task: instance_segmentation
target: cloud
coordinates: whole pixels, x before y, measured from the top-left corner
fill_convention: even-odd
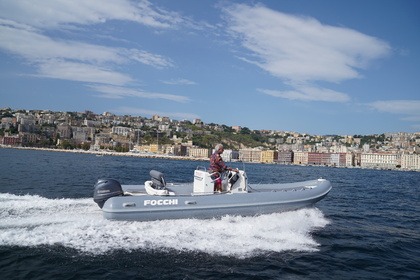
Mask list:
[[[197,119],[201,118],[198,115],[189,113],[179,112],[167,112],[157,111],[146,109],[137,108],[129,107],[120,107],[109,111],[111,111],[120,114],[130,115],[134,115],[151,116],[156,115],[168,117],[178,120],[185,120],[183,119],[190,120]]]
[[[280,78],[295,81],[308,81],[315,80],[338,82],[343,80],[356,78],[361,75],[356,70],[366,67],[370,61],[385,56],[391,51],[388,43],[347,28],[325,25],[312,18],[294,16],[272,10],[260,5],[252,6],[237,4],[224,9],[227,16],[228,30],[239,39],[242,45],[251,52],[254,58],[249,60],[273,75]]]
[[[130,21],[155,28],[171,28],[183,22],[183,18],[176,13],[165,11],[164,9],[155,7],[148,1],[109,0],[105,1],[99,0],[91,0],[87,1],[81,0],[74,0],[70,1],[62,0],[21,0],[17,1],[0,1],[0,17],[9,19],[32,26],[45,29],[70,28],[74,28],[81,25],[87,25],[100,24],[110,20]]]
[[[405,116],[400,119],[404,121],[415,122],[420,122],[420,100],[388,100],[386,101],[376,101],[367,105],[372,108],[381,112],[395,114],[402,115]]]
[[[228,31],[248,53],[241,56],[240,59],[256,65],[276,77],[288,83],[294,84],[322,82],[331,82],[338,83],[342,81],[361,77],[360,70],[366,68],[374,60],[387,56],[391,50],[390,46],[386,42],[351,29],[323,24],[314,18],[291,15],[269,9],[261,5],[252,6],[244,4],[234,4],[222,8]],[[318,95],[302,93],[298,91],[281,94],[287,98],[296,97],[309,99]],[[325,100],[325,94],[318,94],[320,99],[313,98],[312,100]]]
[[[51,38],[40,33],[29,27],[8,21],[0,21],[0,48],[11,53],[24,57],[32,62],[41,63],[46,60],[57,59],[87,62],[94,64],[114,63],[119,64],[130,63],[132,60],[158,68],[173,66],[172,62],[162,56],[153,54],[142,50],[119,48],[115,48],[91,44],[70,40],[60,40]]]
[[[36,76],[50,78],[60,79],[74,81],[93,83],[109,84],[116,85],[123,85],[128,83],[132,81],[133,79],[127,75],[104,68],[93,65],[87,64],[62,61],[51,60],[39,64],[39,70]]]
[[[60,32],[64,24],[69,29],[71,24],[81,34],[85,34],[82,25],[98,24],[110,19],[129,20],[159,28],[169,28],[163,22],[174,24],[178,22],[176,14],[166,12],[162,10],[154,10],[147,1],[136,2],[128,1],[35,1],[24,1],[0,2],[0,20],[0,49],[8,53],[22,57],[37,71],[33,76],[37,77],[58,79],[98,84],[104,84],[120,86],[133,82],[134,78],[125,73],[121,72],[121,65],[139,63],[159,69],[175,67],[173,62],[164,56],[133,48],[111,47],[87,43],[74,40],[66,40],[53,35],[47,29],[61,28],[56,32]],[[159,19],[161,24],[156,23]]]
[[[194,82],[187,79],[170,79],[172,80],[162,81],[164,84],[175,85],[194,85],[198,84]]]
[[[369,104],[371,107],[379,111],[388,113],[399,114],[411,115],[416,116],[420,116],[420,100],[389,100],[387,101],[376,101]]]
[[[331,90],[323,88],[307,87],[301,87],[294,90],[287,91],[283,91],[264,89],[258,89],[258,91],[270,96],[288,99],[290,100],[311,101],[338,102],[346,102],[350,100],[349,96],[343,93],[338,92]]]
[[[105,85],[90,85],[89,87],[95,91],[100,92],[100,97],[113,99],[117,99],[127,97],[147,98],[150,99],[161,99],[178,102],[183,103],[190,101],[188,97],[176,95],[160,93],[152,92],[147,92],[130,88],[124,87],[113,86]]]
[[[141,50],[132,49],[128,51],[128,55],[127,56],[133,60],[153,67],[158,68],[169,68],[174,66],[174,65],[170,59],[166,58],[163,56],[154,54]]]

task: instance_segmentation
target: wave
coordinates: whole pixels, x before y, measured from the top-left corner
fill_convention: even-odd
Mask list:
[[[201,220],[197,219],[169,220],[146,222],[111,221],[103,219],[101,211],[91,198],[73,199],[50,199],[35,195],[17,195],[0,193],[0,246],[18,246],[27,247],[47,245],[59,245],[75,249],[80,252],[97,255],[104,254],[114,250],[165,250],[170,249],[186,252],[202,252],[214,255],[241,257],[251,257],[267,252],[302,251],[317,251],[319,246],[311,234],[315,231],[326,226],[329,222],[318,208],[311,208],[294,211],[252,217],[226,216],[220,219]]]

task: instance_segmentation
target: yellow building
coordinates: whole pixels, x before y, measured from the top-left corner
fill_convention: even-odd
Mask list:
[[[260,161],[263,163],[274,163],[278,158],[278,152],[276,151],[270,150],[266,150],[261,152],[261,157]]]
[[[157,154],[161,153],[160,146],[161,145],[155,144],[150,144],[150,146],[149,151],[153,153],[157,153]]]

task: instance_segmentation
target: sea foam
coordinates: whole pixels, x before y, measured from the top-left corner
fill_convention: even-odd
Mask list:
[[[91,198],[75,199],[49,199],[34,195],[26,195],[20,196],[9,194],[0,193],[0,246],[22,246],[59,245],[75,249],[82,253],[95,254],[104,254],[114,250],[169,250],[200,252],[217,255],[240,257],[248,257],[267,252],[300,251],[316,251],[319,245],[313,237],[312,232],[326,226],[329,222],[318,208],[311,208],[254,217],[226,216],[220,219],[212,219],[202,220],[196,219],[168,220],[144,222],[111,221],[103,219],[101,211]]]

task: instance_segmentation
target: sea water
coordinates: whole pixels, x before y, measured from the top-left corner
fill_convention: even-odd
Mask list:
[[[208,162],[110,156],[98,157],[94,155],[26,150],[0,149],[0,273],[7,279],[117,279],[129,277],[133,279],[300,279],[381,279],[392,278],[419,279],[420,241],[419,203],[420,173],[410,172],[255,164],[227,163],[233,167],[245,168],[251,185],[262,183],[289,182],[320,178],[326,178],[332,182],[333,188],[328,196],[311,208],[254,217],[226,216],[220,219],[193,219],[140,222],[110,221],[103,218],[101,211],[92,199],[93,185],[98,178],[114,178],[125,184],[140,184],[149,178],[148,172],[152,169],[162,171],[169,182],[192,182],[194,169],[198,166],[207,166]]]

